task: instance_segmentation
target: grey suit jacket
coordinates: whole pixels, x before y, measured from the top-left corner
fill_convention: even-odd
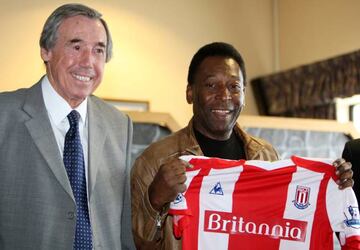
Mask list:
[[[75,232],[76,216],[76,208],[72,191],[44,104],[42,95],[41,84],[37,83],[30,88],[0,94],[0,249],[4,250],[25,249],[52,249],[72,249]],[[129,118],[92,95],[88,100],[89,132],[89,176],[88,181],[90,218],[93,232],[93,244],[95,249],[127,249],[133,246],[131,233],[129,192],[130,150],[132,134],[132,124]]]

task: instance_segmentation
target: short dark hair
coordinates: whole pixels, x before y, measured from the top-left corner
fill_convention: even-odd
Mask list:
[[[246,74],[244,61],[242,57],[239,52],[235,48],[235,47],[230,44],[223,42],[215,42],[206,45],[202,47],[196,52],[191,61],[188,72],[188,76],[187,80],[189,85],[193,85],[195,78],[195,76],[201,63],[208,57],[217,56],[221,56],[231,58],[237,62],[239,66],[243,76],[244,81],[244,85],[246,85]]]
[[[112,56],[112,40],[110,32],[108,28],[107,24],[104,19],[101,18],[102,14],[97,11],[96,10],[81,4],[66,4],[57,8],[47,19],[44,25],[41,35],[39,43],[41,48],[48,50],[54,47],[57,39],[57,35],[58,29],[61,23],[67,18],[80,15],[87,17],[91,19],[95,19],[99,20],[103,25],[106,32],[107,39],[106,50],[106,63],[110,60]]]

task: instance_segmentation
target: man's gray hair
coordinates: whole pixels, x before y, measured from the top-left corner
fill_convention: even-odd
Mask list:
[[[48,50],[54,47],[57,39],[57,35],[58,29],[61,23],[67,18],[75,16],[82,15],[92,19],[96,19],[100,20],[103,25],[106,32],[107,39],[106,50],[106,63],[110,60],[112,56],[112,40],[110,32],[108,28],[107,24],[104,19],[101,18],[102,14],[95,10],[84,5],[80,4],[66,4],[59,7],[49,16],[44,25],[41,35],[39,43],[41,48]]]

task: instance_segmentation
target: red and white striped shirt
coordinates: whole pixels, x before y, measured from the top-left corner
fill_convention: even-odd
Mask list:
[[[333,232],[340,232],[342,249],[360,249],[360,228],[359,211],[356,199],[352,189],[339,190],[337,185],[335,172],[330,160],[302,158],[293,156],[290,160],[285,160],[273,162],[260,161],[228,160],[195,156],[181,156],[183,160],[188,161],[195,167],[187,170],[187,191],[183,194],[179,194],[176,200],[171,204],[169,213],[174,215],[174,232],[176,236],[181,236],[183,249],[203,249],[210,250],[229,249],[306,250],[333,249]]]

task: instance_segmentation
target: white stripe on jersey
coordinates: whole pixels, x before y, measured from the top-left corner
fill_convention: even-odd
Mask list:
[[[225,212],[232,212],[233,201],[232,197],[235,184],[239,177],[244,167],[240,166],[238,167],[231,168],[225,169],[211,169],[209,175],[203,178],[202,187],[208,187],[206,188],[201,188],[200,195],[200,205],[199,218],[205,218],[205,210],[219,210]],[[216,249],[221,250],[227,250],[228,241],[229,235],[221,233],[214,233],[210,232],[204,233],[204,220],[199,220],[198,243],[198,249],[214,249],[214,240],[217,246]],[[221,186],[222,190],[228,190],[222,195],[218,195],[210,194],[211,190],[216,186],[220,179],[221,181]]]
[[[319,188],[320,183],[323,177],[323,173],[316,173],[304,168],[298,167],[296,172],[292,175],[291,182],[288,187],[288,192],[286,204],[286,207],[284,211],[284,218],[293,219],[297,219],[301,218],[302,221],[307,221],[307,236],[304,242],[281,240],[279,250],[298,250],[309,249],[311,237],[308,236],[311,234],[312,225],[316,208],[317,201]],[[309,203],[312,205],[304,209],[299,209],[295,207],[293,202],[295,198],[294,194],[296,193],[297,186],[300,180],[306,180],[306,182],[301,182],[302,185],[305,185],[310,188],[311,192]]]

